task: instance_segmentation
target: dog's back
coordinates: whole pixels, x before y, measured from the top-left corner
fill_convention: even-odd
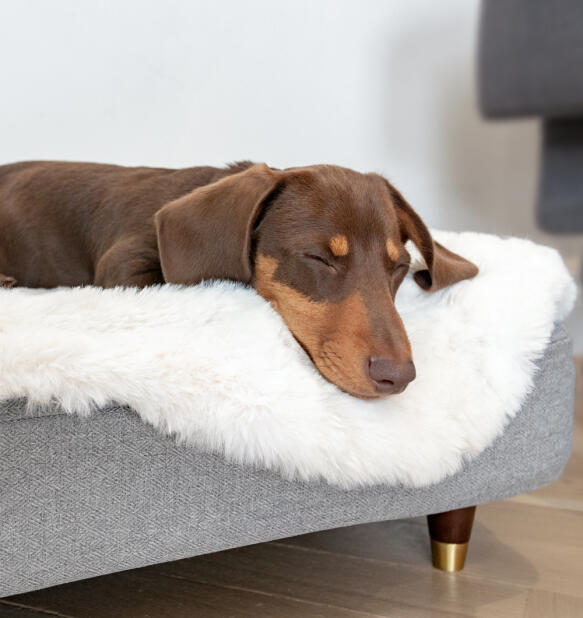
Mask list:
[[[97,263],[104,254],[122,238],[132,239],[127,254],[140,253],[151,276],[143,281],[155,283],[160,277],[153,215],[165,203],[224,176],[245,169],[250,163],[237,164],[226,169],[199,167],[176,170],[162,168],[134,167],[89,163],[31,161],[0,166],[0,273],[16,279],[20,285],[35,287],[71,286],[95,283]]]

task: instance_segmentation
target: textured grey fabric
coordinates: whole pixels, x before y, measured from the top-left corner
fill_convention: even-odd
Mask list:
[[[583,115],[583,1],[573,0],[483,0],[480,24],[480,36],[478,65],[479,99],[483,115],[490,117],[502,117],[520,115],[537,115],[553,117]]]
[[[31,418],[25,415],[23,401],[6,405],[0,416],[0,596],[12,594],[107,573],[333,527],[414,516],[491,501],[537,488],[558,478],[567,460],[571,445],[574,375],[570,343],[563,329],[559,327],[542,361],[535,389],[501,437],[459,473],[434,486],[422,489],[380,486],[346,492],[323,484],[289,482],[274,473],[226,463],[221,457],[176,444],[139,420],[134,412],[117,408],[106,409],[86,419],[59,414],[58,410],[37,410]]]
[[[557,120],[547,120],[544,124],[544,145],[541,161],[540,185],[537,208],[538,221],[541,227],[547,231],[555,233],[583,233],[583,117],[579,119]],[[583,65],[580,72],[583,74]]]

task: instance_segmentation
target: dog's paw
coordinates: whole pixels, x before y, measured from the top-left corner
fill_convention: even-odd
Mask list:
[[[1,274],[0,275],[0,287],[6,288],[10,288],[15,286],[17,282],[15,278]]]

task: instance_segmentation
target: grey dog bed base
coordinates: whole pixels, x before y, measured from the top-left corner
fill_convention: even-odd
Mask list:
[[[112,406],[87,418],[65,415],[57,409],[43,409],[27,415],[24,400],[0,404],[0,597],[94,576],[310,532],[361,523],[418,516],[496,500],[541,487],[559,477],[571,452],[574,382],[571,342],[560,325],[539,364],[535,388],[499,439],[458,473],[435,485],[420,489],[382,486],[346,491],[326,485],[286,481],[276,473],[228,463],[222,457],[177,444],[141,421],[133,411]]]

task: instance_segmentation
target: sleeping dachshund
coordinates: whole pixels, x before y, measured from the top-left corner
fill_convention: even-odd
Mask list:
[[[327,380],[356,397],[371,398],[402,392],[415,375],[410,344],[394,303],[395,295],[409,268],[410,257],[403,244],[410,239],[423,255],[426,268],[413,275],[423,289],[431,292],[477,275],[478,267],[435,242],[421,219],[395,188],[381,175],[360,173],[336,166],[320,165],[279,170],[245,161],[225,168],[199,167],[180,170],[62,162],[26,162],[0,166],[0,274],[1,284],[44,288],[85,285],[141,287],[165,282],[191,285],[206,279],[229,279],[249,284],[274,307]]]

